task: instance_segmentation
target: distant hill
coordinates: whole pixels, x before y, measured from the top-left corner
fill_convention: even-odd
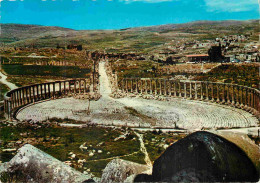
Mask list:
[[[222,28],[220,29],[234,27],[248,26],[253,27],[258,26],[259,28],[259,20],[247,20],[243,21],[233,20],[226,20],[224,21],[196,21],[187,23],[179,24],[168,24],[156,26],[142,27],[133,28],[133,29],[147,31],[162,32],[160,31],[172,30],[187,29],[192,28],[190,29],[203,28],[209,29],[212,28]]]
[[[218,36],[222,36],[226,35],[235,34],[254,33],[253,40],[258,40],[259,24],[259,20],[250,20],[242,21],[228,20],[226,21],[199,21],[180,24],[170,24],[155,26],[144,27],[128,28],[117,30],[75,30],[61,27],[51,26],[30,25],[18,24],[0,24],[1,28],[0,43],[5,45],[14,46],[31,46],[33,45],[39,48],[44,47],[56,47],[57,45],[82,44],[84,48],[94,50],[105,50],[111,52],[127,52],[132,51],[149,52],[167,47],[165,43],[170,43],[174,39],[180,39],[184,38],[192,40],[193,39],[199,40],[214,39]],[[181,32],[181,36],[177,35]]]
[[[53,26],[45,26],[35,25],[15,24],[0,24],[1,28],[1,33],[0,37],[3,42],[13,42],[25,39],[36,38],[48,36],[58,36],[76,33],[77,31],[71,29]]]

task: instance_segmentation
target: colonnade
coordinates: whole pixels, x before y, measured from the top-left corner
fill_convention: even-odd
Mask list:
[[[164,79],[142,78],[126,78],[119,81],[118,86],[118,90],[124,93],[142,94],[175,97],[197,100],[205,101],[209,101],[221,104],[224,104],[243,109],[252,113],[259,118],[260,116],[260,91],[254,88],[234,84],[222,83],[211,82],[205,81],[192,81],[174,80]]]
[[[16,110],[26,105],[34,103],[40,101],[50,99],[55,99],[76,94],[85,94],[89,92],[90,92],[90,83],[92,82],[87,79],[71,79],[73,80],[68,80],[51,82],[32,85],[18,88],[7,92],[4,98],[4,107],[5,117],[10,120],[12,119]]]

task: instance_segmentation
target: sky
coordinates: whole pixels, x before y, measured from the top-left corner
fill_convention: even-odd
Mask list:
[[[0,20],[1,23],[12,23],[31,24],[51,26],[57,26],[81,30],[108,29],[118,29],[131,27],[150,26],[155,25],[183,23],[201,20],[236,20],[259,19],[259,0],[0,0],[1,5],[0,10],[1,19]]]

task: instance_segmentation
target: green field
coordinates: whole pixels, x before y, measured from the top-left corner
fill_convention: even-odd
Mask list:
[[[52,76],[70,78],[83,78],[87,76],[91,71],[90,69],[75,67],[77,66],[51,66],[45,65],[47,66],[33,65],[2,65],[2,69],[9,75],[14,76]]]
[[[7,86],[1,83],[0,84],[0,100],[1,102],[4,98],[4,95],[9,89]]]

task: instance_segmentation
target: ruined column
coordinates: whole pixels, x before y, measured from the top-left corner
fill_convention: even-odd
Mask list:
[[[203,83],[201,80],[200,84],[201,88],[200,86],[200,91],[201,97],[200,95],[200,100],[203,100],[204,98],[203,91]],[[206,100],[209,100],[207,98],[207,94],[208,90],[207,92],[208,88],[207,83],[208,82],[204,83],[205,84],[206,92]]]
[[[84,94],[88,93],[86,91],[86,78],[84,81]]]
[[[187,86],[185,80],[184,83],[184,98],[187,98]]]
[[[77,92],[77,87],[76,89],[77,85],[76,87],[77,83],[75,79],[74,81],[74,94],[78,93]],[[93,93],[94,91],[94,83],[92,81],[93,85]]]
[[[222,85],[223,89],[222,102],[224,105],[225,101],[225,84],[223,83]]]
[[[212,97],[211,101],[214,102],[215,101],[214,94],[214,83],[211,83],[212,88],[211,89],[211,93]]]
[[[199,99],[198,98],[197,86],[197,82],[195,81],[194,87],[195,91],[195,100]]]
[[[153,80],[149,79],[150,89],[150,94],[152,95],[153,94],[152,87],[152,81]]]
[[[131,78],[131,93],[133,93],[133,78]]]
[[[136,85],[136,94],[138,94],[138,79],[135,79]]]
[[[231,103],[234,107],[235,103],[235,99],[234,90],[234,85],[232,83],[231,88],[232,86],[232,90],[231,101],[232,99]]]
[[[178,81],[179,89],[179,97],[182,97],[181,90],[181,83],[182,82]],[[185,90],[186,92],[186,89]]]
[[[29,93],[29,103],[32,103],[32,93],[31,88],[32,90],[31,86],[28,87]]]
[[[79,94],[81,94],[81,80],[80,78],[78,82],[79,84]]]
[[[245,109],[248,109],[248,89],[249,88],[245,87]]]
[[[164,94],[166,97],[167,93],[167,86],[166,79],[164,79]]]
[[[34,104],[36,100],[35,91],[35,86],[32,86],[33,92],[33,102]],[[36,86],[37,86],[37,85],[36,84]]]
[[[26,104],[30,103],[29,102],[28,91],[28,87],[25,87],[26,100]]]
[[[126,93],[128,93],[128,79],[126,79]]]
[[[160,91],[160,95],[162,95],[162,82],[160,78],[159,80]]]
[[[37,83],[36,88],[37,86],[36,92],[37,98],[36,96],[37,100],[38,102],[40,100],[39,97],[40,99],[39,94],[40,96],[39,91],[39,85]]]
[[[55,99],[55,93],[56,93],[55,89],[55,85],[56,83],[54,81],[53,86],[53,94],[52,99]]]
[[[69,88],[68,94],[69,92],[69,96],[72,92],[71,89],[71,81],[72,80],[68,81],[69,86],[68,90]]]
[[[240,90],[239,92],[240,88],[238,85],[236,85],[237,87],[236,101],[236,105],[239,106],[240,102],[239,101]]]
[[[219,91],[219,84],[217,82],[216,87],[217,85],[217,101],[215,102],[219,103],[220,102]]]
[[[48,98],[51,98],[51,92],[50,87],[50,83],[48,83]]]
[[[58,84],[59,87],[58,92],[58,98],[61,97],[62,93],[61,81],[59,81]]]
[[[155,95],[157,95],[157,79],[155,79]]]
[[[169,80],[169,96],[172,96],[172,82],[173,81]]]
[[[241,93],[241,98],[240,107],[243,108],[244,106],[244,99],[243,92],[244,94],[244,89],[241,85],[240,87]]]
[[[177,91],[176,84],[177,86],[177,81],[175,79],[174,84],[174,97],[177,97]]]
[[[144,88],[145,94],[149,93],[147,91],[147,80],[144,80]]]
[[[125,79],[122,79],[121,83],[122,81],[122,92],[125,93]]]
[[[189,98],[192,99],[192,82],[190,80],[190,94]]]

